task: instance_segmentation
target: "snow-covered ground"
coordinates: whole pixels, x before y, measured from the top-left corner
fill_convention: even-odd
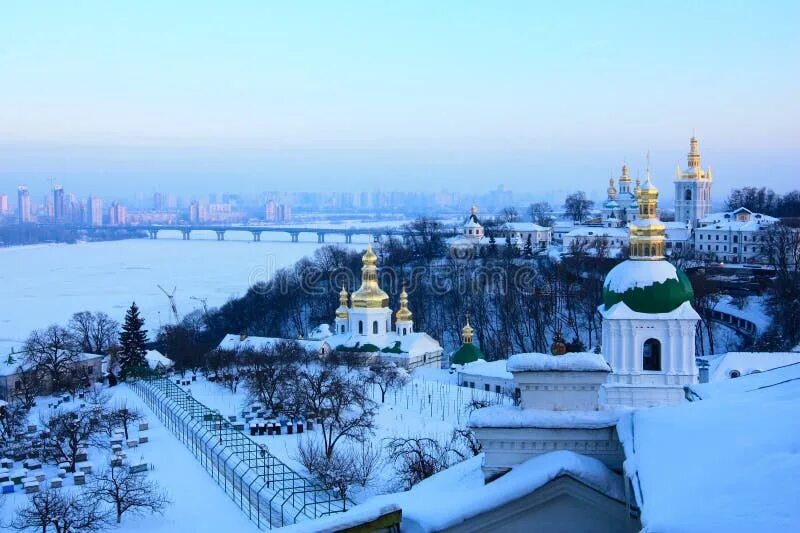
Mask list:
[[[235,531],[244,533],[259,531],[218,486],[189,451],[161,423],[152,411],[125,384],[108,389],[113,394],[111,405],[119,401],[125,401],[129,407],[135,407],[144,413],[149,424],[148,434],[149,442],[132,449],[126,449],[129,462],[143,461],[153,466],[148,477],[155,481],[167,492],[171,502],[163,515],[148,515],[140,517],[123,516],[122,526],[114,530],[123,533],[172,533],[178,531],[189,531],[194,533]],[[0,500],[0,524],[12,519],[16,510],[25,504],[27,497],[19,491]],[[104,451],[92,447],[89,451],[89,458],[95,468],[100,467],[105,458]],[[37,402],[42,410],[48,409],[47,398]],[[36,412],[31,412],[31,420],[37,419]],[[67,480],[64,487],[70,486],[71,482]],[[45,466],[46,473],[53,469]],[[136,430],[130,436],[139,435]]]
[[[157,241],[144,239],[74,244],[58,244],[0,248],[0,355],[23,342],[32,329],[44,327],[54,322],[65,323],[73,313],[83,310],[103,311],[120,321],[131,301],[136,300],[150,329],[157,330],[160,324],[172,321],[168,299],[158,288],[158,283],[170,292],[176,286],[175,297],[179,313],[185,314],[201,307],[201,303],[190,298],[206,298],[209,306],[219,306],[232,297],[240,296],[255,282],[269,279],[275,271],[313,253],[319,247],[314,234],[303,234],[299,243],[291,243],[287,234],[263,234],[261,242],[253,242],[250,234],[230,232],[224,242],[218,242],[213,232],[198,231],[192,233],[192,241],[182,241],[179,232],[162,231]],[[368,236],[355,236],[353,247],[364,247]],[[329,244],[345,240],[343,236],[328,236]]]

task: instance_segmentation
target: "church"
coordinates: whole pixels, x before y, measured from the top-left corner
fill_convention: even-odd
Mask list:
[[[389,307],[389,295],[379,286],[378,277],[377,257],[370,244],[362,257],[361,286],[349,296],[346,287],[342,287],[339,297],[340,306],[336,309],[333,334],[324,339],[331,348],[338,351],[366,353],[381,360],[391,361],[409,369],[421,367],[440,368],[442,363],[442,348],[438,341],[423,332],[416,332],[414,326],[413,315],[409,307],[408,295],[404,287],[399,296],[399,308],[394,315],[394,326],[392,322],[392,311]]]

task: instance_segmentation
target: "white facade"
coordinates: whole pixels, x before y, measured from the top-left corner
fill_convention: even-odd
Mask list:
[[[613,371],[603,389],[605,403],[609,405],[621,405],[633,407],[649,407],[684,402],[683,386],[698,383],[698,371],[695,361],[695,335],[696,325],[700,318],[687,301],[672,312],[655,314],[634,312],[621,301],[607,310],[601,306],[602,321],[602,351]]]
[[[696,226],[697,221],[707,215],[711,209],[711,201],[712,175],[710,167],[705,171],[701,168],[700,155],[698,149],[698,140],[693,136],[690,141],[690,151],[687,156],[688,164],[686,170],[677,169],[675,181],[675,220],[681,222],[689,222]]]
[[[551,243],[551,228],[538,225],[533,223],[517,222],[513,222],[504,224],[503,231],[503,237],[511,238],[511,242],[521,248],[525,246],[528,238],[530,237],[533,249],[544,249]]]
[[[779,219],[766,215],[752,212],[742,207],[734,211],[710,214],[699,220],[694,236],[694,248],[701,255],[706,255],[716,260],[734,263],[756,263],[761,262],[766,230]]]
[[[586,226],[579,226],[566,233],[563,237],[563,248],[567,252],[577,247],[583,247],[587,251],[591,252],[599,249],[603,249],[607,250],[609,256],[617,256],[629,245],[629,234],[627,228]]]

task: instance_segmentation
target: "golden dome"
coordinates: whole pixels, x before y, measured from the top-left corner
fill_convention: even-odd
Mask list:
[[[467,317],[465,326],[462,329],[462,342],[465,344],[471,344],[473,336],[474,329],[470,325],[468,317]]]
[[[340,306],[336,311],[336,317],[345,319],[348,318],[348,294],[343,284],[339,297]]]
[[[362,283],[359,289],[351,295],[351,304],[352,308],[383,308],[388,307],[389,299],[388,295],[379,286],[377,280],[377,257],[369,244],[368,248],[362,258]]]
[[[665,236],[665,227],[658,217],[658,201],[659,191],[651,181],[648,169],[645,182],[637,192],[637,201],[639,205],[639,218],[630,224],[630,258],[642,260],[659,260],[664,258]]]
[[[396,313],[396,321],[401,322],[410,322],[412,319],[412,312],[408,308],[408,295],[404,286],[399,298],[400,302],[400,307]]]
[[[622,173],[619,179],[620,182],[630,182],[631,180],[629,173],[629,169],[627,165],[623,163],[622,169]]]

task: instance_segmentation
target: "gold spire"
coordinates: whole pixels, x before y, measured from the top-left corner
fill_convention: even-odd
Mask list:
[[[412,312],[408,308],[408,295],[405,289],[405,285],[403,285],[403,288],[399,298],[400,303],[400,307],[396,313],[396,322],[410,322],[412,319]]]
[[[609,179],[609,186],[607,190],[609,200],[614,200],[616,197],[617,193],[617,189],[615,188],[614,181],[613,177]]]
[[[622,169],[622,173],[619,179],[620,183],[625,182],[630,183],[631,179],[629,173],[629,169],[627,165],[623,163]]]
[[[340,305],[336,312],[336,317],[345,319],[348,318],[348,294],[343,283],[341,292],[339,294],[339,299]]]
[[[696,137],[692,136],[690,140],[690,151],[687,158],[689,168],[700,168],[700,154],[698,148],[698,141]]]
[[[474,331],[469,322],[469,316],[467,313],[466,318],[466,323],[462,330],[462,340],[463,344],[472,344],[473,334]]]
[[[652,183],[648,167],[645,183],[640,187],[637,186],[637,200],[639,208],[639,218],[630,224],[630,258],[636,260],[660,260],[664,258],[665,233],[665,227],[658,217],[657,211],[659,191]]]
[[[377,279],[377,257],[370,244],[362,258],[362,282],[360,288],[352,294],[351,303],[353,308],[383,308],[388,307],[389,298],[387,294],[379,287]]]

